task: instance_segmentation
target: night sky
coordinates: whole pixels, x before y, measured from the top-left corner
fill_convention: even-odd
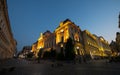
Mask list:
[[[87,29],[89,31],[93,34],[95,34],[99,36],[103,36],[110,44],[111,40],[115,40],[117,30],[118,31],[120,31],[118,28],[118,17],[120,10],[120,0],[7,0],[9,16],[11,26],[14,37],[17,41],[18,45],[17,46],[18,51],[22,50],[23,46],[30,45],[31,45],[35,42],[36,42],[39,37],[41,32],[46,32],[44,31],[49,30],[52,32],[56,29],[60,22],[63,21],[68,18],[81,28],[83,30]]]

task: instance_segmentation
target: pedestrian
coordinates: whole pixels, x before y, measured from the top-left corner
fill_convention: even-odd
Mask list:
[[[79,63],[81,63],[81,55],[79,58]]]
[[[41,55],[42,57],[42,51],[44,50],[40,49],[37,55],[38,55],[38,59],[37,57],[38,63],[40,63]]]
[[[40,57],[37,58],[38,63],[40,63]]]

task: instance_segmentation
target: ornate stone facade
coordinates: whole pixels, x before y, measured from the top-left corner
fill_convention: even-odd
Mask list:
[[[110,55],[108,54],[112,52],[111,51],[108,43],[103,37],[99,37],[90,33],[90,32],[86,30],[82,31],[81,31],[80,27],[76,25],[71,21],[69,19],[65,19],[67,20],[60,22],[59,26],[58,26],[52,34],[50,31],[46,31],[45,33],[40,36],[37,42],[37,49],[32,51],[40,50],[40,48],[44,49],[44,51],[46,50],[50,50],[50,48],[54,48],[58,53],[61,52],[61,48],[63,48],[63,52],[64,54],[65,45],[67,41],[68,38],[71,38],[73,41],[74,46],[74,50],[76,57],[81,57],[83,58],[87,56],[94,58],[97,57],[101,57],[105,56],[103,57]],[[34,43],[33,46],[34,48]],[[106,52],[107,51],[109,52]]]
[[[102,37],[101,36],[99,37],[96,35],[91,34],[88,30],[86,30],[84,31],[83,32],[84,45],[84,49],[85,51],[87,56],[91,56],[92,59],[97,58],[106,57],[110,55],[112,53],[110,47],[109,48],[109,43]]]
[[[8,13],[7,9],[7,5],[6,2],[7,4],[6,0],[0,0],[0,59],[4,59],[11,58],[13,57],[16,51],[16,43],[17,45],[15,38],[14,40],[13,36],[10,25]]]
[[[55,33],[51,33],[50,31],[46,31],[46,32],[40,34],[40,36],[37,41],[38,42],[35,42],[32,46],[32,52],[34,52],[36,58],[37,57],[39,56],[37,55],[40,50],[43,49],[44,49],[44,53],[46,51],[50,51],[52,49],[50,48],[56,49],[55,46],[56,48],[55,44],[56,46],[55,39]]]

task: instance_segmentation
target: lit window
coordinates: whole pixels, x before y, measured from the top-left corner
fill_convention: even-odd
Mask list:
[[[62,28],[61,32],[65,31],[63,30]]]

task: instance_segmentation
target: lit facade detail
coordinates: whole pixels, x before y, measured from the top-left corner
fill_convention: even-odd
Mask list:
[[[106,41],[103,37],[99,37],[99,39],[100,45],[99,43],[100,48],[99,46],[100,49],[99,49],[101,53],[101,56],[109,56],[113,53],[112,52],[109,45],[108,41]]]
[[[83,31],[84,44],[85,50],[87,55],[90,55],[93,59],[96,58],[102,57],[106,57],[112,54],[111,50],[109,46],[109,43],[102,37],[101,36],[99,37],[90,33],[88,30],[84,30],[86,31]]]
[[[37,49],[45,48],[44,47],[44,37],[42,33],[41,34],[37,42]]]
[[[37,44],[39,42],[35,42],[32,46],[32,51],[30,52],[33,52],[35,57],[38,57],[37,53],[38,55]]]
[[[35,57],[38,57],[38,52],[43,49],[44,49],[43,53],[43,55],[45,51],[50,51],[52,47],[54,50],[56,46],[54,45],[56,45],[55,40],[55,33],[51,33],[50,31],[47,31],[42,34],[41,32],[39,39],[38,37],[37,43],[36,41],[32,46],[32,51],[35,55]]]

